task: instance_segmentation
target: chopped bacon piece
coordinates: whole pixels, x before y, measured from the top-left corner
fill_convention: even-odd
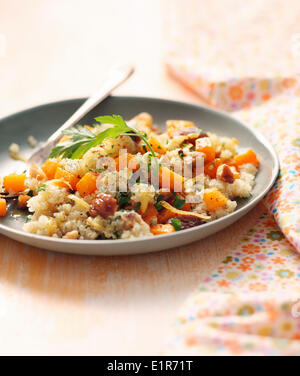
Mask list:
[[[233,184],[235,179],[234,178],[234,174],[231,168],[227,165],[222,165],[220,169],[220,175],[218,170],[218,178],[223,181],[230,184]]]
[[[90,214],[93,217],[101,216],[102,218],[106,219],[112,216],[115,214],[118,208],[118,203],[116,199],[115,199],[111,196],[110,195],[101,193],[94,199],[91,205]]]

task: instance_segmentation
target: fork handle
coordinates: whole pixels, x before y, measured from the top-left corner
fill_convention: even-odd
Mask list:
[[[85,102],[48,140],[47,143],[54,142],[58,141],[63,131],[75,125],[99,104],[109,96],[113,90],[117,88],[129,78],[134,72],[134,67],[129,65],[127,66],[122,66],[111,70],[106,81],[105,81],[100,90],[99,90]]]

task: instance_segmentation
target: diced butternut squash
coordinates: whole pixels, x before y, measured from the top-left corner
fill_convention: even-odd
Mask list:
[[[234,175],[234,180],[236,180],[240,179],[240,174],[237,172],[235,172]]]
[[[210,192],[204,193],[204,201],[209,211],[215,211],[225,206],[228,200],[227,199],[220,191],[216,190]]]
[[[171,219],[176,217],[177,215],[172,212],[171,211],[167,209],[164,209],[159,212],[158,221],[160,224],[164,224],[168,222]]]
[[[55,174],[55,179],[59,179],[63,180],[71,186],[74,191],[76,190],[76,187],[80,179],[79,180],[78,176],[70,172],[65,170],[60,167],[58,167]]]
[[[150,226],[153,226],[157,224],[158,220],[158,214],[159,214],[157,210],[153,204],[149,204],[147,209],[145,213],[143,214],[142,215],[143,220]]]
[[[205,164],[205,169],[204,167],[205,175],[207,175],[212,179],[216,179],[217,172],[218,168],[222,165],[222,160],[217,158],[212,162]]]
[[[216,157],[216,155],[214,147],[209,137],[204,137],[197,140],[196,141],[196,151],[199,152],[203,153],[205,156],[205,163],[209,163],[213,161]]]
[[[156,137],[151,137],[149,141],[150,146],[153,148],[154,152],[155,152],[162,155],[166,154],[166,150],[164,146],[161,143]],[[148,151],[150,151],[149,149]],[[147,148],[148,150],[148,147]]]
[[[4,177],[3,181],[3,185],[5,189],[7,192],[18,193],[23,191],[26,190],[25,182],[27,178],[26,174],[16,175],[18,174],[14,174]]]
[[[49,180],[53,180],[55,177],[56,171],[59,166],[59,163],[55,161],[51,160],[47,160],[41,168],[46,175]]]
[[[76,190],[79,192],[82,197],[85,197],[92,194],[96,191],[97,187],[97,176],[94,174],[90,172],[89,172],[78,182],[76,186]]]
[[[176,134],[176,133],[184,128],[190,128],[195,127],[195,124],[193,122],[180,120],[169,120],[166,125],[168,137],[173,138]]]
[[[6,200],[4,199],[0,199],[0,217],[4,217],[7,213],[7,207]]]
[[[260,165],[259,164],[259,161],[255,152],[251,149],[249,151],[243,154],[239,155],[234,158],[236,163],[238,166],[246,164],[252,164],[256,166]]]
[[[174,233],[176,232],[174,226],[170,224],[157,224],[159,225],[152,226],[151,229],[151,233],[156,236],[161,235],[165,235],[169,234]]]
[[[183,176],[179,175],[165,167],[161,167],[159,171],[159,180],[160,188],[168,189],[168,190],[176,192],[183,192],[185,180]]]
[[[116,158],[116,167],[117,171],[119,171],[127,167],[128,168],[135,172],[136,171],[141,167],[139,165],[137,159],[133,154],[127,153]]]

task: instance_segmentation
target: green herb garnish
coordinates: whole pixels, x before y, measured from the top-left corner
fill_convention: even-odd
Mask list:
[[[180,196],[176,195],[175,201],[174,202],[174,206],[175,208],[180,210],[181,209],[183,208],[186,202],[186,200],[181,198]]]
[[[87,127],[79,125],[76,125],[76,126],[69,128],[66,130],[64,132],[65,135],[70,137],[73,141],[80,141],[84,138],[83,137],[87,138],[91,138],[95,136],[94,135]]]
[[[42,185],[41,186],[37,188],[37,193],[44,191],[46,191],[46,185],[44,184]]]
[[[180,232],[182,228],[182,224],[181,220],[177,219],[172,219],[171,222],[173,226],[178,233],[179,230]]]
[[[117,115],[111,116],[102,116],[95,119],[98,122],[102,124],[109,124],[114,126],[104,131],[98,135],[94,135],[88,128],[79,125],[70,128],[62,133],[67,136],[72,140],[57,146],[52,151],[49,158],[56,158],[60,156],[70,159],[79,159],[86,154],[89,150],[102,144],[105,139],[113,138],[117,138],[121,136],[130,136],[139,137],[148,147],[153,157],[157,160],[155,152],[149,143],[146,135],[140,134],[137,130],[132,127],[129,127],[121,116]]]
[[[163,206],[162,206],[161,202],[158,202],[155,206],[155,207],[157,210],[158,211],[162,211],[163,210]]]
[[[141,203],[138,203],[134,209],[132,209],[136,212],[138,212],[139,211],[141,207]]]
[[[163,207],[161,203],[163,200],[163,196],[161,195],[159,195],[157,199],[157,204],[156,202],[155,206],[158,211],[162,211],[163,209]]]
[[[108,166],[104,166],[104,169],[101,170],[97,169],[90,169],[90,171],[98,174],[101,174],[107,171],[108,170]]]
[[[121,207],[125,205],[130,202],[132,193],[130,192],[121,192],[119,197],[118,202],[119,206]]]

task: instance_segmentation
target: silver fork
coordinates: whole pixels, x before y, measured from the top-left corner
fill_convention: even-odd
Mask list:
[[[92,96],[66,121],[39,149],[35,151],[27,161],[27,163],[30,167],[33,163],[38,166],[42,165],[48,158],[51,151],[61,137],[62,136],[62,132],[70,127],[75,125],[93,109],[110,95],[112,91],[118,87],[126,81],[135,71],[134,67],[130,65],[126,65],[112,68],[109,73],[107,79],[104,83],[100,90],[99,90]]]

